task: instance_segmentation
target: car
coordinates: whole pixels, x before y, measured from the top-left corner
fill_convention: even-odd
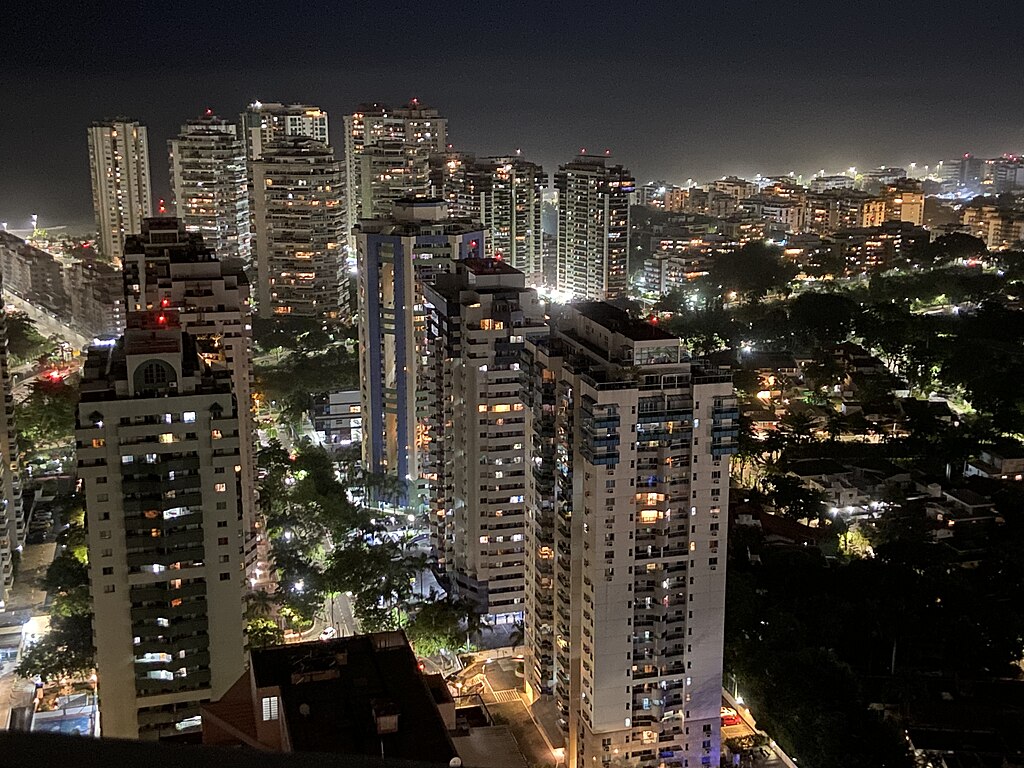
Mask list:
[[[730,707],[723,707],[721,709],[721,722],[722,726],[729,726],[738,725],[743,723],[736,710]]]
[[[333,638],[337,636],[337,629],[332,626],[328,626],[320,633],[319,638],[322,642]]]

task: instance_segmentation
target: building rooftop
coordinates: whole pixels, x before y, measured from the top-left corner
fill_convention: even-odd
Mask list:
[[[405,759],[445,765],[457,754],[432,694],[424,680],[416,658],[403,632],[387,632],[280,646],[251,652],[252,674],[257,688],[280,687],[281,704],[292,748],[298,752],[323,752]],[[397,716],[397,727],[381,729],[381,719]]]
[[[608,330],[618,333],[634,341],[646,341],[677,340],[677,337],[658,327],[631,317],[624,311],[604,302],[587,301],[571,304],[572,308],[585,317],[597,323]]]
[[[159,766],[163,768],[251,768],[257,764],[261,768],[321,768],[326,765],[342,765],[346,768],[426,768],[427,763],[389,758],[382,760],[378,754],[372,756],[350,755],[342,762],[332,755],[318,754],[284,754],[246,749],[204,746],[172,745],[158,742],[126,741],[41,733],[0,732],[0,754],[16,756],[18,764],[41,766],[74,766],[78,768],[108,768],[112,766]]]

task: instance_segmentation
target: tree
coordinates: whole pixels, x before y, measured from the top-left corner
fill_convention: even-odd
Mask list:
[[[794,520],[826,520],[825,496],[821,492],[804,486],[799,478],[790,475],[772,474],[763,483],[764,490],[772,506],[784,516]]]
[[[922,259],[925,264],[936,264],[967,260],[981,257],[987,254],[988,250],[984,241],[978,238],[962,232],[954,232],[941,236],[929,244],[925,250]]]
[[[29,646],[22,656],[16,670],[19,675],[30,678],[37,676],[45,683],[68,678],[85,678],[95,665],[95,650],[92,644],[92,614],[69,616],[51,615],[50,631],[38,641]]]
[[[789,411],[779,420],[779,432],[790,442],[800,444],[811,442],[814,436],[814,428],[815,422],[814,418],[804,411]]]
[[[781,249],[775,246],[770,246],[761,241],[753,241],[743,245],[737,250],[717,258],[712,267],[707,280],[712,286],[725,293],[734,291],[749,301],[758,301],[771,291],[784,289],[797,273],[797,268],[781,259]]]
[[[248,621],[246,627],[246,634],[248,641],[248,647],[261,649],[271,646],[283,644],[284,638],[284,631],[273,621],[266,618],[253,618]]]
[[[42,581],[42,588],[49,593],[65,593],[79,587],[88,587],[88,572],[86,566],[68,550],[64,550],[52,561]]]
[[[30,395],[16,408],[16,426],[23,439],[29,443],[38,446],[70,443],[73,439],[76,420],[76,411],[79,399],[77,386],[63,379],[55,381],[45,378],[32,383]]]
[[[833,344],[845,341],[853,329],[854,318],[858,308],[852,300],[843,294],[831,293],[805,292],[799,295],[789,304],[789,316],[795,330],[820,345]]]
[[[38,333],[35,322],[24,312],[15,311],[6,314],[6,329],[8,341],[8,352],[15,359],[23,362],[34,359],[40,355],[45,349],[47,339]]]
[[[448,599],[421,604],[405,628],[406,633],[417,654],[421,656],[432,656],[444,651],[456,651],[466,643],[461,624],[463,612],[458,604]]]
[[[271,616],[280,602],[278,596],[265,590],[254,590],[246,594],[245,599],[246,607],[245,614],[249,619],[266,618]]]

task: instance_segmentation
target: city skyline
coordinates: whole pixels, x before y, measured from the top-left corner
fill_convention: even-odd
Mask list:
[[[437,37],[448,19],[460,17],[461,39],[486,41],[487,57],[476,57],[474,45],[448,46],[409,67],[399,61],[378,64],[370,35],[345,34],[341,29],[379,29],[370,9],[348,8],[345,14],[312,4],[307,17],[340,23],[321,25],[280,17],[270,6],[256,3],[249,25],[224,8],[182,9],[174,21],[195,43],[224,52],[218,63],[182,61],[172,40],[137,10],[104,15],[102,10],[68,12],[64,25],[33,33],[30,13],[15,21],[4,67],[5,87],[36,120],[0,123],[0,215],[18,230],[33,212],[49,225],[85,225],[89,222],[88,167],[80,126],[124,113],[149,126],[153,147],[173,136],[184,121],[211,109],[230,118],[256,98],[316,103],[339,117],[368,99],[401,104],[415,97],[449,117],[454,148],[484,155],[523,151],[523,156],[550,169],[569,160],[582,146],[599,153],[607,148],[642,181],[663,178],[676,183],[731,174],[781,173],[916,162],[923,166],[970,150],[980,156],[1020,150],[1023,109],[1004,97],[1022,84],[1013,43],[996,7],[973,21],[974,38],[991,41],[980,53],[947,37],[958,12],[912,2],[876,15],[870,9],[762,8],[750,2],[733,2],[728,9],[669,9],[644,20],[611,5],[587,12],[568,3],[554,8],[526,2],[504,19],[495,11],[443,15],[407,14],[394,29]],[[110,55],[80,57],[78,40],[100,30],[95,20],[104,19],[104,35],[124,40]],[[283,51],[306,45],[322,53],[312,74],[284,60]],[[171,198],[161,155],[154,160],[154,201]],[[72,87],[62,73],[71,66],[79,74]],[[334,35],[344,36],[345,46],[327,46]],[[490,32],[495,22],[516,35]],[[983,55],[985,78],[974,76]],[[160,83],[160,98],[148,87]]]

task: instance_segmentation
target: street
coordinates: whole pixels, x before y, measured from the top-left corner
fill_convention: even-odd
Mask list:
[[[531,766],[555,766],[564,760],[564,742],[557,724],[557,708],[551,700],[544,700],[528,705],[523,692],[522,657],[511,656],[476,661],[463,669],[455,678],[453,692],[457,695],[479,695],[496,723],[508,725],[521,751]]]

